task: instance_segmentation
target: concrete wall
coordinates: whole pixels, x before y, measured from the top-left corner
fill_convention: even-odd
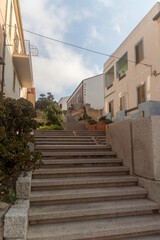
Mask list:
[[[63,97],[59,100],[58,105],[61,106],[62,106],[62,110],[65,111],[67,110],[67,102],[69,98],[70,97]]]
[[[126,109],[130,109],[137,106],[137,86],[141,84],[145,83],[146,87],[146,100],[160,101],[160,75],[154,76],[151,71],[151,67],[140,64],[135,64],[135,62],[128,62],[128,70],[126,71],[126,75],[123,79],[119,80],[116,75],[116,64],[118,60],[111,57],[104,65],[104,82],[105,80],[105,74],[110,68],[114,66],[114,77],[113,86],[109,89],[104,88],[105,96],[105,105],[104,109],[105,115],[109,112],[109,102],[114,100],[114,111],[115,113],[120,111],[120,101],[119,99],[121,95],[125,94],[126,102]],[[158,74],[160,71],[160,22],[154,21],[152,20],[155,15],[159,12],[160,8],[160,3],[157,3],[143,19],[119,47],[119,48],[112,54],[116,56],[121,57],[128,51],[128,60],[132,60],[135,61],[135,46],[139,40],[143,39],[144,47],[144,58],[140,63],[146,63],[152,65],[152,71],[156,70]]]
[[[107,143],[112,145],[113,150],[117,152],[117,156],[123,160],[124,165],[130,168],[130,173],[134,175],[138,178],[138,184],[148,190],[148,197],[159,204],[160,204],[160,116],[152,116],[150,117],[146,117],[138,119],[128,120],[123,121],[110,124],[106,126],[106,137]]]
[[[103,109],[104,107],[104,93],[103,80],[103,76],[102,74],[88,79],[86,80],[84,80],[84,88],[85,88],[83,92],[84,92],[84,103],[86,104],[90,104],[91,108],[98,109]]]
[[[67,103],[67,108],[69,109],[72,105],[81,104],[90,104],[91,106],[91,108],[98,109],[103,109],[104,107],[104,95],[103,78],[103,74],[101,74],[90,78],[84,79],[77,88],[68,100]],[[75,107],[74,109],[76,109]]]
[[[138,119],[127,120],[119,122],[114,123],[106,126],[106,137],[107,143],[112,145],[113,150],[117,152],[119,158],[123,159],[124,165],[130,167],[130,172],[138,176],[152,180],[160,180],[160,144],[159,146],[160,140],[160,116],[153,116],[149,117],[146,117]]]
[[[134,170],[135,174],[149,179],[160,180],[160,117],[158,116],[154,116],[152,117],[148,117],[134,120],[132,123],[133,139],[134,164]]]
[[[75,91],[68,100],[67,103],[67,109],[68,109],[72,106],[76,104],[83,104],[83,83],[82,81]]]
[[[106,139],[107,145],[111,145],[113,150],[113,151],[117,152],[119,158],[123,160],[123,164],[130,169],[130,174],[133,174],[133,163],[132,144],[132,137],[131,126],[131,122],[130,120],[127,120],[116,123],[111,123],[113,124],[106,125]]]

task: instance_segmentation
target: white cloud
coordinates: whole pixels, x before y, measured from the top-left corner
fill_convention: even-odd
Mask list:
[[[121,29],[119,25],[115,25],[114,27],[113,25],[113,29],[119,33],[120,35],[121,33]]]
[[[112,7],[113,5],[113,0],[97,0],[101,3],[102,3],[107,7]]]
[[[87,68],[82,55],[77,53],[71,48],[61,44],[40,38],[36,36],[25,33],[25,37],[31,39],[32,43],[39,48],[39,57],[33,59],[34,72],[34,76],[35,86],[38,92],[45,92],[50,91],[59,98],[65,96],[63,95],[68,95],[67,91],[74,90],[80,82],[83,79],[94,75],[99,73],[97,67],[91,70]],[[81,11],[76,13],[75,15],[71,13],[70,9],[66,8],[65,6],[61,5],[61,0],[52,1],[44,0],[38,1],[40,0],[21,0],[21,8],[23,24],[24,28],[31,30],[44,35],[52,37],[56,39],[64,40],[65,35],[68,31],[70,24],[75,21],[81,21],[85,17],[90,17],[90,12],[86,10]],[[95,37],[97,33],[96,30],[94,33]]]
[[[102,41],[103,39],[103,37],[99,34],[101,33],[98,33],[96,26],[92,26],[91,31],[91,37],[98,40]]]

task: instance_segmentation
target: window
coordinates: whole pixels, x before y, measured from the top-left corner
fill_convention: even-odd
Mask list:
[[[126,108],[126,95],[125,94],[121,96],[120,97],[120,106],[119,104],[120,111],[127,109]]]
[[[13,90],[15,93],[15,89],[16,79],[16,72],[14,70],[13,83]]]
[[[117,78],[119,78],[119,80],[120,80],[126,76],[126,72],[128,69],[128,53],[125,53],[121,59],[116,63],[116,66]]]
[[[112,117],[114,117],[114,103],[113,99],[110,103],[109,101],[109,113],[112,113]]]
[[[136,64],[140,63],[144,58],[144,52],[143,43],[143,39],[140,41],[139,42],[135,47],[135,52]]]
[[[137,104],[140,104],[146,101],[145,85],[146,84],[141,84],[143,85],[137,87]]]
[[[114,65],[112,68],[111,67],[109,71],[105,73],[105,87],[108,89],[112,87],[113,86],[114,76]]]
[[[10,9],[10,14],[9,27],[9,37],[11,40],[12,27],[12,17],[13,7],[11,2]]]

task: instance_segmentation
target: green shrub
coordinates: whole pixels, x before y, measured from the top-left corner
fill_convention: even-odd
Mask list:
[[[88,122],[90,125],[98,124],[97,123],[95,120],[91,119],[89,119]]]
[[[49,92],[46,94],[48,95],[47,98],[45,94],[40,94],[40,96],[36,103],[36,109],[39,109],[41,112],[42,117],[45,121],[46,126],[47,125],[61,125],[61,124],[63,121],[62,115],[63,113],[62,109],[58,106],[58,104],[54,99],[53,95]],[[46,123],[47,121],[47,124]]]
[[[13,198],[8,196],[13,195],[11,193],[15,191],[15,186],[16,180],[22,170],[25,176],[28,171],[31,171],[36,169],[40,166],[41,162],[41,154],[36,152],[30,151],[29,147],[29,143],[34,143],[34,137],[30,134],[32,130],[38,128],[38,123],[34,119],[36,116],[36,112],[32,104],[28,101],[22,98],[17,100],[0,96],[0,194],[0,199],[7,199],[7,195],[10,200]]]
[[[40,130],[64,130],[64,128],[60,125],[55,124],[55,125],[52,124],[50,125],[41,126],[37,129]]]
[[[106,125],[109,124],[114,123],[109,119],[105,119],[104,122]]]

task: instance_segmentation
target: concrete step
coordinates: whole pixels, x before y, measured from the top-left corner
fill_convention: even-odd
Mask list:
[[[76,158],[76,159],[81,158],[86,158],[84,159],[91,158],[106,158],[104,159],[110,158],[114,158],[118,155],[114,152],[107,151],[103,152],[96,152],[92,151],[88,152],[86,151],[72,152],[73,151],[69,152],[42,152],[42,158],[49,159],[68,159],[73,158],[71,159]]]
[[[74,135],[73,131],[68,132],[64,131],[50,131],[42,130],[40,131],[35,131],[34,135],[37,136],[75,136],[75,133]]]
[[[99,158],[91,159],[61,159],[47,160],[43,158],[42,160],[43,164],[41,167],[41,169],[44,168],[49,168],[66,167],[95,167],[99,166],[103,167],[110,166],[121,166],[123,161],[117,158],[107,159],[97,159]]]
[[[105,134],[105,132],[103,131],[75,131],[76,135],[83,134],[83,135],[88,134]]]
[[[32,183],[31,187],[32,191],[48,190],[61,189],[67,189],[90,188],[94,188],[116,186],[132,186],[137,184],[137,178],[130,176],[121,176],[97,177],[93,176],[95,177],[79,177],[73,178],[75,177],[67,178],[62,178],[42,179],[32,179]]]
[[[147,195],[147,190],[137,186],[132,186],[128,187],[113,187],[103,188],[83,189],[59,190],[41,191],[33,191],[31,192],[30,201],[31,205],[44,205],[57,204],[65,203],[86,202],[93,202],[109,200],[128,199],[132,199],[145,198]]]
[[[53,136],[55,135],[51,136],[45,136],[41,135],[43,136],[35,136],[35,139],[42,140],[46,139],[53,140],[51,139],[63,140],[67,140],[71,139],[74,140],[72,139],[79,140],[89,140],[94,138],[91,136],[74,136],[76,135],[72,136]],[[104,136],[99,137],[103,139],[107,138]]]
[[[106,176],[125,175],[129,174],[129,170],[127,167],[119,166],[116,166],[112,167],[87,167],[79,168],[81,167],[75,168],[65,168],[47,169],[39,169],[34,171],[32,175],[33,179],[38,178],[44,178],[63,177],[69,177],[88,176]]]
[[[123,239],[129,237],[135,237],[148,235],[152,235],[160,232],[160,215],[158,214],[142,216],[134,216],[114,218],[110,219],[96,220],[91,220],[79,222],[75,222],[65,223],[40,225],[30,226],[28,234],[28,240],[65,240],[100,240],[104,239],[106,240],[119,239]]]
[[[58,146],[48,145],[36,145],[35,147],[35,151],[48,152],[77,152],[81,151],[94,152],[92,151],[96,152],[100,152],[111,151],[111,147],[109,146],[100,145],[88,146],[87,145],[83,146],[84,145],[73,146],[67,145],[69,146],[63,145],[59,146],[58,144]]]
[[[132,238],[119,239],[122,240],[160,240],[160,234],[156,234],[154,235],[145,236],[139,237],[132,237],[134,238],[130,237]]]
[[[111,201],[107,201],[96,203],[83,203],[67,204],[48,206],[40,206],[42,207],[33,206],[30,208],[29,215],[29,220],[30,224],[42,224],[63,222],[88,220],[95,219],[100,219],[112,217],[129,216],[138,215],[151,214],[159,210],[159,205],[147,199],[138,199],[132,200],[125,200],[117,201],[119,200]]]
[[[65,142],[56,142],[52,141],[48,142],[50,141],[42,142],[36,141],[36,145],[86,145],[84,146],[89,145],[96,145],[96,142],[92,141],[93,142],[89,141],[91,142],[69,142],[71,141]],[[101,145],[104,145],[104,142],[102,142]]]

